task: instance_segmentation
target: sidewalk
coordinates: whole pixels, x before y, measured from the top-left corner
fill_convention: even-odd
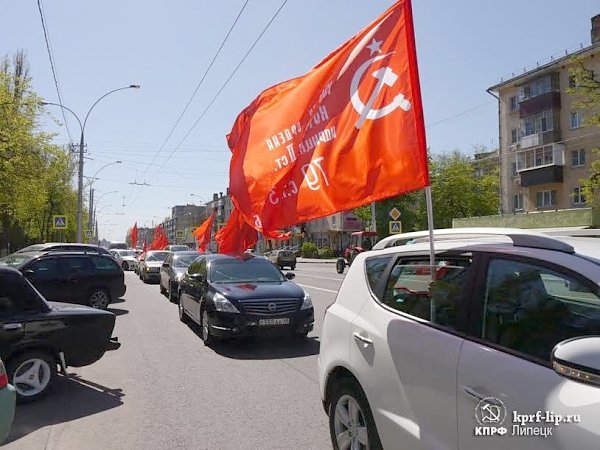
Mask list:
[[[322,259],[298,257],[297,259],[297,263],[330,263],[335,264],[337,260],[337,258]]]

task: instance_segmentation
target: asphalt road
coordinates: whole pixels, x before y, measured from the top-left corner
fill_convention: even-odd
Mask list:
[[[344,275],[337,275],[334,264],[302,263],[296,267],[296,282],[311,294],[315,308],[315,329],[306,341],[283,339],[236,341],[212,349],[203,346],[198,327],[184,325],[178,320],[177,307],[159,293],[158,285],[145,285],[131,272],[126,273],[127,293],[122,302],[112,304],[110,309],[118,315],[115,334],[123,344],[119,350],[107,353],[99,362],[87,367],[70,369],[71,379],[59,377],[52,392],[45,398],[32,404],[18,406],[12,432],[2,449],[145,449],[288,449],[292,448],[331,449],[326,416],[322,408],[318,386],[317,363],[320,330],[325,309],[334,299]]]

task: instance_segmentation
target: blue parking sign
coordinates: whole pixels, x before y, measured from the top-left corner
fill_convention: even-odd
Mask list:
[[[63,215],[54,215],[53,218],[53,229],[67,229],[67,217]]]

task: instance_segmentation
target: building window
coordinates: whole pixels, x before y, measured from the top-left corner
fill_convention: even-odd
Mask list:
[[[517,162],[515,161],[516,162],[512,162],[512,175],[515,176],[518,174],[517,167]]]
[[[583,122],[583,119],[581,111],[574,111],[576,112],[571,112],[570,120],[571,124],[571,128],[573,129],[581,127]]]
[[[510,112],[516,111],[518,108],[518,103],[517,96],[511,96],[510,99]]]
[[[517,128],[513,128],[511,131],[511,144],[517,143],[518,141],[518,130]]]
[[[573,200],[573,205],[578,206],[584,205],[585,203],[585,197],[581,188],[582,187],[575,187],[573,190],[572,196]]]
[[[546,110],[537,114],[533,114],[529,116],[525,117],[521,120],[521,136],[527,136],[548,131],[553,130],[553,115],[552,110]]]
[[[538,191],[536,194],[536,207],[539,208],[551,207],[556,205],[556,190],[546,190],[542,191]]]
[[[522,193],[513,195],[513,211],[522,211],[523,209],[523,194]]]
[[[585,166],[585,149],[577,149],[579,150],[575,150],[571,151],[572,159],[572,167],[578,167]]]

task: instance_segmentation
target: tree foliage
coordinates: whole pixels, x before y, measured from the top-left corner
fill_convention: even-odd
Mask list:
[[[597,73],[585,66],[584,60],[580,57],[573,57],[573,64],[570,66],[571,86],[566,92],[573,95],[573,107],[586,111],[584,126],[596,127],[600,126],[600,79]],[[582,190],[588,204],[597,206],[600,202],[597,193],[600,188],[600,159],[597,159],[591,163],[589,177],[581,180]],[[600,154],[600,149],[596,148],[592,149],[595,154]]]
[[[52,136],[40,130],[38,123],[43,111],[39,98],[31,89],[28,64],[23,52],[18,52],[11,61],[7,56],[0,61],[0,244],[4,250],[10,251],[34,241],[63,240],[72,240],[75,236],[75,228],[76,194],[71,185],[73,166],[69,153],[51,142]],[[69,229],[59,233],[52,229],[52,217],[56,214],[67,215]]]

